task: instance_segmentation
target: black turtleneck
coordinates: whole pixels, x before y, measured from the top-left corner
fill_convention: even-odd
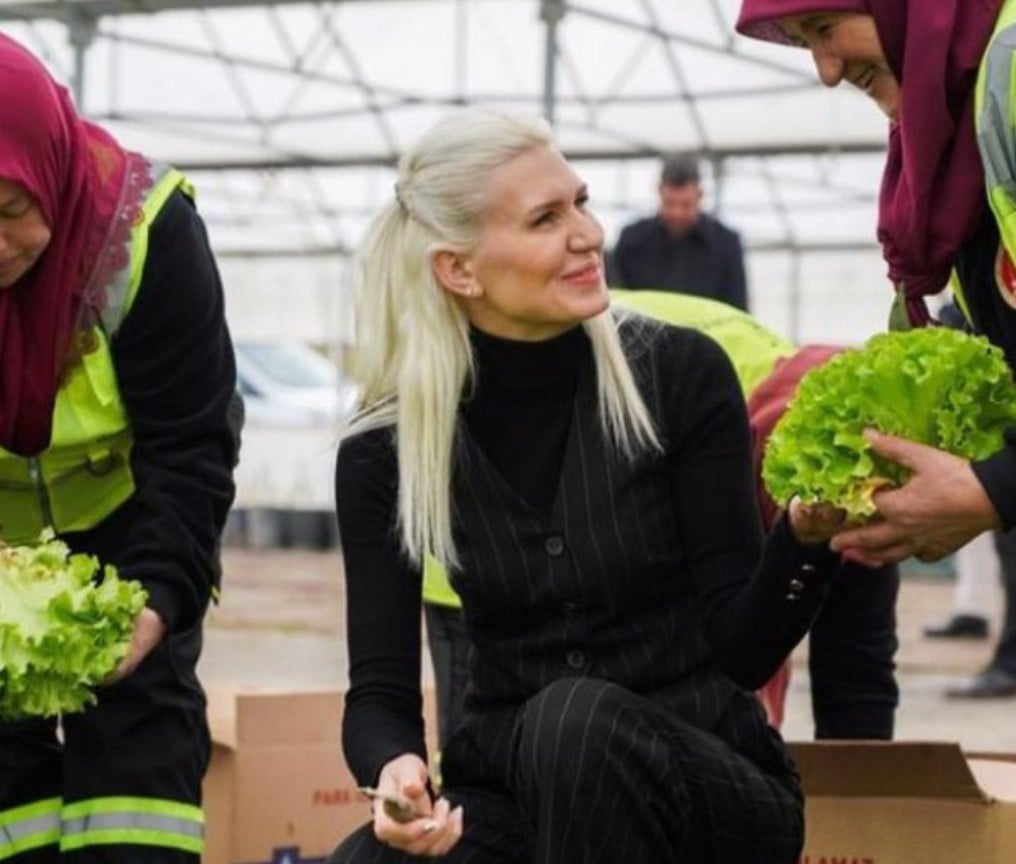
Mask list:
[[[475,387],[462,412],[470,434],[511,487],[538,510],[545,512],[551,508],[557,487],[573,413],[573,402],[582,363],[591,349],[582,326],[577,326],[558,337],[540,342],[524,342],[502,339],[474,329],[471,333],[476,369]]]

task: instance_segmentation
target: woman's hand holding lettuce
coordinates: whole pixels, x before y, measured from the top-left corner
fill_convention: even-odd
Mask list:
[[[29,547],[0,547],[0,718],[8,719],[30,716],[46,716],[80,710],[96,700],[90,688],[108,679],[127,654],[137,618],[147,597],[138,583],[121,580],[111,566],[105,566],[101,580],[95,581],[99,565],[95,558],[84,555],[69,555],[67,546],[53,540]]]
[[[913,556],[925,561],[937,560],[956,550],[984,531],[1001,527],[1000,519],[971,465],[967,460],[928,446],[870,431],[866,433],[874,452],[906,467],[910,475],[904,486],[876,492],[873,498],[878,508],[878,520],[838,533],[832,540],[831,547],[851,560],[871,566],[898,561]]]
[[[805,503],[822,502],[842,508],[850,522],[863,523],[878,514],[889,518],[884,503],[902,495],[897,530],[880,527],[878,543],[893,550],[864,562],[873,563],[924,553],[926,557],[937,557],[964,541],[960,535],[929,548],[935,539],[930,511],[939,505],[924,499],[939,496],[942,482],[959,491],[975,481],[967,460],[985,458],[1003,448],[1003,429],[1016,423],[1016,385],[1000,351],[985,340],[941,327],[877,335],[863,349],[845,352],[805,376],[787,412],[771,434],[763,466],[763,480],[774,499],[785,505],[795,496]],[[961,533],[991,527],[972,518]],[[922,505],[930,507],[926,526],[920,526]],[[895,437],[864,434],[871,428]],[[907,486],[897,492],[876,494],[879,490]],[[850,543],[835,542],[834,548],[849,549]],[[955,519],[954,513],[942,523],[942,530]],[[927,537],[921,541],[915,536],[926,528]]]
[[[166,626],[160,615],[151,608],[145,607],[140,612],[134,622],[134,627],[128,651],[112,674],[102,682],[106,684],[113,684],[131,675],[150,652],[162,641],[166,634]]]

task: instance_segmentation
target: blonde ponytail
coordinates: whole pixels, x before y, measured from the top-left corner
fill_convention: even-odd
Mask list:
[[[398,458],[398,517],[402,544],[410,559],[419,564],[430,553],[449,569],[459,565],[453,538],[450,493],[459,405],[474,376],[467,318],[461,308],[438,283],[431,268],[430,255],[437,245],[469,251],[480,229],[488,178],[494,170],[533,148],[554,146],[545,122],[473,109],[452,116],[433,127],[401,161],[392,201],[373,220],[360,253],[355,289],[356,341],[355,372],[362,386],[361,409],[343,433],[346,438],[379,427],[395,426]],[[609,311],[585,323],[595,357],[604,434],[630,457],[646,447],[659,447],[653,425],[622,352],[616,327]]]

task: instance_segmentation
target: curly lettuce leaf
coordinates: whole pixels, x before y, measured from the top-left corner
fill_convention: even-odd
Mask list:
[[[147,596],[139,583],[121,580],[112,566],[106,566],[99,577],[99,562],[92,556],[70,555],[66,544],[51,539],[36,546],[0,547],[0,718],[6,720],[79,711],[96,700],[91,688],[114,671],[129,649],[135,618],[143,607]]]
[[[861,432],[868,427],[939,448],[967,459],[983,459],[1002,448],[1004,428],[1016,423],[1016,384],[1000,350],[983,338],[944,328],[927,328],[876,335],[861,349],[846,351],[804,376],[790,405],[770,436],[763,461],[762,480],[773,499],[784,506],[795,494],[806,502],[824,501],[842,507],[852,520],[861,521],[874,514],[873,493],[883,485],[899,486],[907,481],[907,470],[874,454]]]

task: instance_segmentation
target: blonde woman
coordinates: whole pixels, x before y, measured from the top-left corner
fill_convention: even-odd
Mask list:
[[[719,346],[693,331],[611,313],[602,271],[603,233],[588,207],[586,187],[557,150],[544,123],[471,110],[436,125],[401,162],[392,200],[377,217],[364,247],[357,313],[364,406],[339,447],[336,489],[347,576],[350,680],[343,734],[346,757],[358,779],[412,811],[406,822],[375,801],[373,822],[342,843],[332,862],[402,862],[430,856],[457,862],[796,862],[803,835],[801,795],[795,771],[750,690],[766,680],[809,627],[839,561],[824,542],[833,529],[820,514],[794,507],[764,543],[752,489],[749,433],[737,379]],[[473,650],[465,720],[442,753],[443,789],[438,796],[428,778],[419,701],[421,564],[428,552],[444,564],[460,597]]]

